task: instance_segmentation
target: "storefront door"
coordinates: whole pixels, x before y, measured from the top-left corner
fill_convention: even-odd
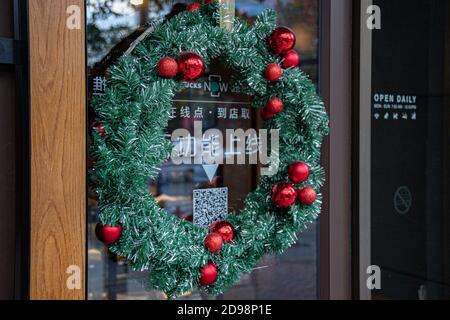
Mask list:
[[[173,2],[131,1],[70,1],[30,0],[28,9],[30,54],[31,185],[30,294],[31,299],[57,298],[66,299],[165,299],[164,293],[148,289],[146,273],[132,271],[122,258],[112,255],[95,237],[94,230],[97,219],[96,202],[91,188],[95,181],[89,181],[91,166],[88,148],[93,115],[90,105],[92,97],[103,94],[107,81],[107,69],[146,29],[149,23],[165,17],[173,8]],[[275,9],[279,15],[279,24],[291,27],[298,35],[297,49],[302,58],[301,67],[314,81],[327,104],[331,118],[332,134],[323,148],[323,164],[327,170],[328,182],[324,190],[324,206],[322,218],[300,237],[299,243],[282,256],[264,258],[254,271],[236,286],[221,296],[211,298],[196,292],[187,292],[184,299],[305,299],[350,298],[350,164],[351,12],[351,1],[292,0],[288,2],[258,1],[236,1],[236,15],[252,21],[257,14],[267,8]],[[228,204],[231,209],[239,209],[246,194],[256,187],[255,167],[220,166],[209,179],[208,168],[197,166],[175,168],[166,162],[158,179],[149,182],[149,190],[170,213],[185,219],[191,219],[193,190],[212,186],[228,188]],[[209,129],[235,125],[247,128],[258,128],[260,120],[247,107],[249,97],[226,89],[228,78],[227,70],[217,61],[211,65],[206,78],[199,80],[202,90],[189,88],[174,98],[173,118],[170,125],[191,128],[185,112],[201,112]],[[207,116],[219,105],[228,116],[222,119]],[[78,16],[81,22],[79,27],[73,18]]]

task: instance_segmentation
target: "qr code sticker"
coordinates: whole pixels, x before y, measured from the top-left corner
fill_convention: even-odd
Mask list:
[[[224,219],[228,212],[228,188],[215,188],[211,189],[199,189],[193,191],[193,221],[194,225],[205,228],[209,228],[211,224],[219,220]]]

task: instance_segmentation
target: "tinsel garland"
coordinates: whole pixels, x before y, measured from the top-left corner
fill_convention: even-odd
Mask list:
[[[265,40],[276,26],[276,13],[270,10],[264,11],[253,24],[236,18],[231,32],[220,28],[219,5],[212,2],[193,12],[186,11],[155,27],[154,31],[137,46],[131,54],[122,56],[111,69],[107,92],[93,101],[98,123],[102,123],[105,134],[94,130],[92,152],[95,162],[96,193],[99,201],[99,220],[104,225],[121,225],[123,229],[121,239],[109,248],[112,252],[127,258],[130,266],[136,270],[151,270],[151,286],[164,292],[172,299],[196,287],[212,294],[219,294],[237,282],[242,274],[249,273],[264,254],[281,253],[296,242],[298,234],[319,216],[321,205],[321,195],[311,207],[297,203],[287,210],[282,210],[273,205],[270,195],[272,186],[287,179],[289,165],[296,161],[305,161],[312,170],[307,184],[317,190],[323,185],[325,174],[320,165],[320,154],[322,139],[328,132],[328,116],[311,80],[298,68],[284,70],[281,80],[273,84],[264,79],[264,68],[271,63],[280,63],[280,59],[269,50]],[[159,176],[159,168],[169,156],[172,146],[165,136],[174,94],[184,89],[180,79],[163,79],[156,74],[155,67],[160,59],[167,56],[174,57],[185,51],[197,52],[208,65],[211,60],[218,58],[235,73],[235,84],[240,86],[246,94],[253,96],[253,107],[260,108],[275,95],[284,101],[284,111],[265,124],[267,129],[280,129],[280,169],[276,175],[262,177],[256,190],[246,197],[244,210],[227,215],[227,220],[235,227],[236,237],[231,245],[225,242],[220,253],[212,254],[206,249],[203,242],[209,231],[171,215],[158,205],[148,190],[148,180]],[[214,285],[204,287],[199,284],[199,268],[211,262],[218,266],[218,278]]]

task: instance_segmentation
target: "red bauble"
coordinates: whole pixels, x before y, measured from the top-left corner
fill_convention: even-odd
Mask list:
[[[203,75],[205,69],[205,65],[203,60],[198,54],[191,52],[187,52],[180,55],[177,60],[178,64],[179,73],[182,79],[186,81],[193,81],[199,78]]]
[[[310,187],[307,187],[299,189],[298,194],[298,198],[301,203],[305,205],[311,205],[315,202],[317,198],[317,194],[315,190]]]
[[[282,69],[279,65],[275,63],[270,63],[266,68],[264,72],[266,79],[272,82],[276,82],[281,78],[282,74]]]
[[[211,285],[215,283],[217,279],[218,269],[216,265],[212,263],[210,263],[205,266],[201,268],[200,273],[200,281],[199,281],[202,286],[207,286]]]
[[[106,136],[106,131],[103,125],[101,124],[96,124],[94,127],[96,128],[98,133],[100,133],[103,138],[106,138],[107,134]]]
[[[189,11],[193,12],[197,10],[201,7],[201,4],[197,2],[193,2],[195,3],[192,3],[188,5],[187,4],[186,10]]]
[[[308,179],[310,174],[310,170],[309,166],[305,163],[301,162],[296,162],[292,164],[291,164],[288,169],[289,179],[295,183],[295,184],[299,184],[304,182]]]
[[[219,234],[222,238],[225,241],[229,243],[233,240],[235,236],[235,232],[234,228],[231,223],[227,221],[221,220],[223,221],[218,221],[214,223],[211,227],[211,232]]]
[[[161,77],[170,79],[171,78],[175,78],[178,73],[178,64],[176,60],[172,58],[168,57],[165,57],[160,60],[156,66],[157,74]]]
[[[283,103],[279,98],[273,98],[267,102],[266,107],[267,111],[272,114],[277,114],[283,111],[284,104]]]
[[[288,51],[294,48],[296,42],[296,38],[294,32],[290,29],[286,27],[278,27],[273,31],[269,37],[268,42],[271,49],[276,53],[283,53]]]
[[[212,253],[216,253],[220,251],[222,247],[223,243],[223,239],[221,235],[217,233],[211,233],[207,235],[204,241],[205,247]]]
[[[122,232],[122,228],[120,225],[116,226],[104,226],[100,224],[97,224],[95,231],[97,238],[105,244],[110,245],[116,242],[120,237]]]
[[[289,208],[294,204],[297,198],[297,193],[293,185],[289,183],[283,182],[281,182],[273,187],[272,190],[272,199],[275,205],[279,207],[284,209]]]
[[[274,116],[275,115],[271,113],[265,108],[264,107],[261,111],[260,115],[261,115],[262,120],[266,121],[271,120]]]
[[[286,53],[282,55],[283,60],[281,64],[284,69],[285,67],[285,69],[298,67],[300,63],[300,57],[298,53],[294,50],[291,50]]]

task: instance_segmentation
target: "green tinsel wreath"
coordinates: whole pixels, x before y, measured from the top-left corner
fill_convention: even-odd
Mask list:
[[[323,104],[309,78],[298,68],[283,70],[282,78],[276,83],[269,82],[264,76],[266,65],[281,62],[269,49],[265,40],[276,26],[276,14],[270,10],[264,11],[253,24],[235,18],[232,30],[228,31],[220,27],[219,4],[201,5],[195,12],[186,11],[155,27],[153,32],[140,42],[131,54],[124,55],[110,70],[111,75],[106,92],[93,101],[98,123],[102,124],[102,130],[93,129],[92,155],[95,161],[96,192],[98,197],[100,224],[104,226],[122,226],[121,238],[109,248],[114,253],[126,257],[131,267],[136,270],[150,270],[152,286],[174,298],[194,288],[206,290],[212,294],[219,294],[237,282],[242,274],[249,273],[264,254],[280,253],[296,242],[298,233],[306,228],[320,213],[321,195],[313,205],[307,206],[298,202],[288,209],[279,209],[271,199],[271,188],[279,182],[288,181],[288,166],[294,162],[303,161],[311,167],[311,173],[307,182],[295,187],[310,186],[318,191],[323,184],[325,175],[320,165],[320,154],[322,139],[328,132],[328,118]],[[162,57],[176,57],[188,51],[198,53],[208,66],[211,59],[218,58],[237,75],[235,81],[247,95],[253,96],[253,107],[260,108],[272,97],[281,97],[284,102],[284,111],[265,123],[266,129],[280,129],[280,169],[276,175],[261,177],[257,190],[247,195],[244,209],[237,213],[230,213],[226,218],[235,228],[236,236],[232,244],[225,243],[219,253],[212,254],[203,246],[207,231],[168,213],[158,205],[148,190],[148,178],[158,178],[159,169],[171,152],[172,144],[165,136],[174,94],[184,89],[182,81],[178,79],[164,79],[158,76],[155,67]],[[212,262],[218,267],[217,281],[213,285],[203,286],[199,284],[200,268]]]

